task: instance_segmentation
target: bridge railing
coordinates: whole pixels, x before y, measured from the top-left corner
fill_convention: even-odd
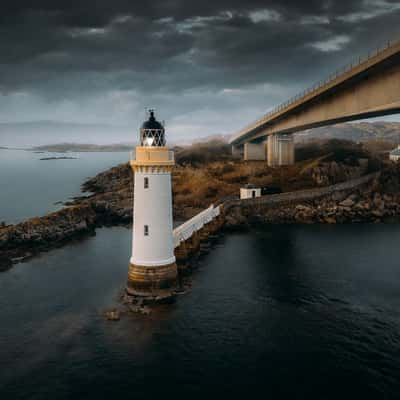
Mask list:
[[[215,207],[212,205],[201,212],[185,222],[173,230],[174,244],[174,248],[178,247],[180,243],[190,238],[193,234],[195,232],[201,229],[205,225],[210,222],[215,218],[219,216],[221,211],[219,206]]]
[[[297,94],[285,102],[277,106],[257,120],[241,130],[235,137],[238,137],[251,130],[257,127],[268,120],[273,116],[288,108],[297,102],[303,99],[307,96],[318,91],[319,89],[341,77],[355,68],[372,60],[390,48],[399,45],[400,41],[389,41],[384,45],[379,47],[374,51],[370,52],[364,57],[360,56],[354,61],[337,70],[326,78],[316,83],[312,86]]]

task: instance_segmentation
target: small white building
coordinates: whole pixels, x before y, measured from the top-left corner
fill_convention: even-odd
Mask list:
[[[252,198],[261,197],[261,188],[259,188],[254,185],[250,184],[246,184],[245,186],[240,189],[240,199],[247,199]]]
[[[389,155],[389,159],[392,161],[397,162],[400,160],[400,144],[396,149],[392,150]]]

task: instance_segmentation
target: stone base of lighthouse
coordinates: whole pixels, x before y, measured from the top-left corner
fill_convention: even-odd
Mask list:
[[[126,290],[127,290],[128,294],[150,300],[162,300],[174,297],[177,286],[177,279],[178,273],[176,262],[161,266],[145,266],[135,265],[131,263],[129,265],[128,278]]]

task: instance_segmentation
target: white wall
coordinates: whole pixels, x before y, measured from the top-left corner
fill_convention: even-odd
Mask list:
[[[261,195],[261,188],[249,189],[245,188],[241,188],[240,191],[240,199],[246,199],[256,197],[260,197]],[[253,192],[255,192],[255,194],[253,197]]]
[[[174,252],[173,237],[172,233],[173,229],[172,204],[171,173],[135,173],[134,198],[134,207],[133,214],[134,218],[133,235],[133,246],[131,263],[137,265],[149,266],[156,265],[166,265],[175,262]],[[149,177],[149,185],[148,189],[144,189],[144,178]],[[149,225],[149,235],[144,237],[144,225]]]

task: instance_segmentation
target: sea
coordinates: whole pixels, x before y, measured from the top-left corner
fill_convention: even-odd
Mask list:
[[[379,224],[343,225],[259,225],[246,231],[223,232],[204,253],[192,261],[191,287],[172,304],[160,306],[149,315],[126,313],[119,322],[104,319],[104,311],[119,306],[119,297],[125,286],[131,241],[131,230],[127,227],[101,228],[96,234],[40,255],[0,273],[0,399],[166,399],[221,398],[314,399],[400,399],[400,226]],[[0,150],[0,220],[12,223],[57,209],[60,205],[56,203],[80,194],[80,185],[88,177],[119,163],[127,161],[126,153],[77,153],[74,160],[39,161],[47,155],[15,150]]]
[[[81,195],[81,185],[84,181],[102,171],[129,160],[129,152],[94,152],[72,153],[35,152],[26,150],[18,150],[0,149],[0,220],[10,224],[20,222],[28,218],[43,215],[49,212],[54,211],[62,207],[62,203],[71,199],[76,196]],[[56,158],[59,157],[69,157],[73,159],[40,160],[44,158]]]

